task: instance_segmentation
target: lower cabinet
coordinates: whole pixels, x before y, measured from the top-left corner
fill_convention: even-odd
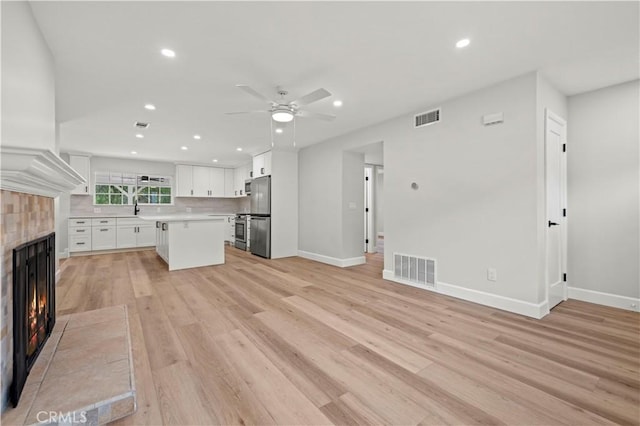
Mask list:
[[[138,218],[130,217],[117,218],[113,217],[93,217],[89,218],[75,218],[69,220],[69,253],[142,247],[152,247],[156,245],[156,235],[155,224]]]
[[[156,222],[156,252],[165,262],[169,263],[169,234],[168,230],[169,224],[166,222]]]
[[[154,223],[134,218],[117,218],[117,248],[124,248],[147,247],[156,245],[156,235]]]

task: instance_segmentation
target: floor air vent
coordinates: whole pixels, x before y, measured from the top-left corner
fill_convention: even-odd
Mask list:
[[[436,280],[436,263],[435,259],[416,257],[402,254],[394,253],[394,277],[401,281],[418,284],[434,288]]]
[[[441,109],[440,108],[422,113],[414,116],[414,127],[417,128],[425,126],[436,123],[440,121],[440,115]]]

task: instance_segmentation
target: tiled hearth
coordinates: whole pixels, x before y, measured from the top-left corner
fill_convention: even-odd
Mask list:
[[[58,317],[52,334],[30,373],[18,407],[6,410],[2,417],[2,423],[14,425],[52,424],[75,424],[102,425],[134,413],[136,409],[136,396],[128,318],[126,305],[101,309]]]
[[[0,253],[1,275],[1,314],[0,351],[2,378],[2,403],[3,409],[7,402],[8,390],[12,380],[12,369],[13,365],[12,350],[12,305],[13,301],[12,288],[13,273],[12,269],[13,249],[22,244],[53,232],[55,227],[54,214],[54,198],[2,190],[0,194],[0,202],[1,206],[0,215],[0,231],[2,246]]]

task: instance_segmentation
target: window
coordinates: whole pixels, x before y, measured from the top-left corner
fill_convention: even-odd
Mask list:
[[[124,173],[95,172],[95,180],[94,205],[133,205],[137,198],[138,204],[158,205],[163,204],[165,205],[172,204],[172,190],[171,177]]]

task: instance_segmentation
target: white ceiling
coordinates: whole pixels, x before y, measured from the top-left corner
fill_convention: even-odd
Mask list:
[[[223,112],[262,109],[265,105],[233,86],[245,83],[273,98],[277,84],[286,87],[292,99],[324,86],[333,96],[308,106],[308,110],[339,115],[334,122],[297,119],[297,147],[304,146],[416,110],[517,75],[539,69],[563,92],[569,95],[639,78],[639,2],[165,2],[31,2],[33,11],[56,61],[57,116],[61,126],[61,150],[129,158],[133,149],[140,158],[174,161],[208,162],[217,157],[220,165],[234,165],[249,161],[249,155],[270,148],[270,131],[268,115],[226,116]],[[148,121],[152,123],[142,140],[135,138],[134,120]],[[472,44],[463,50],[454,48],[456,40],[469,37]],[[159,55],[161,47],[177,51],[174,60]],[[335,98],[345,101],[341,109],[331,106]],[[144,110],[144,103],[155,103],[157,111]],[[192,140],[195,133],[202,135],[201,141]]]

